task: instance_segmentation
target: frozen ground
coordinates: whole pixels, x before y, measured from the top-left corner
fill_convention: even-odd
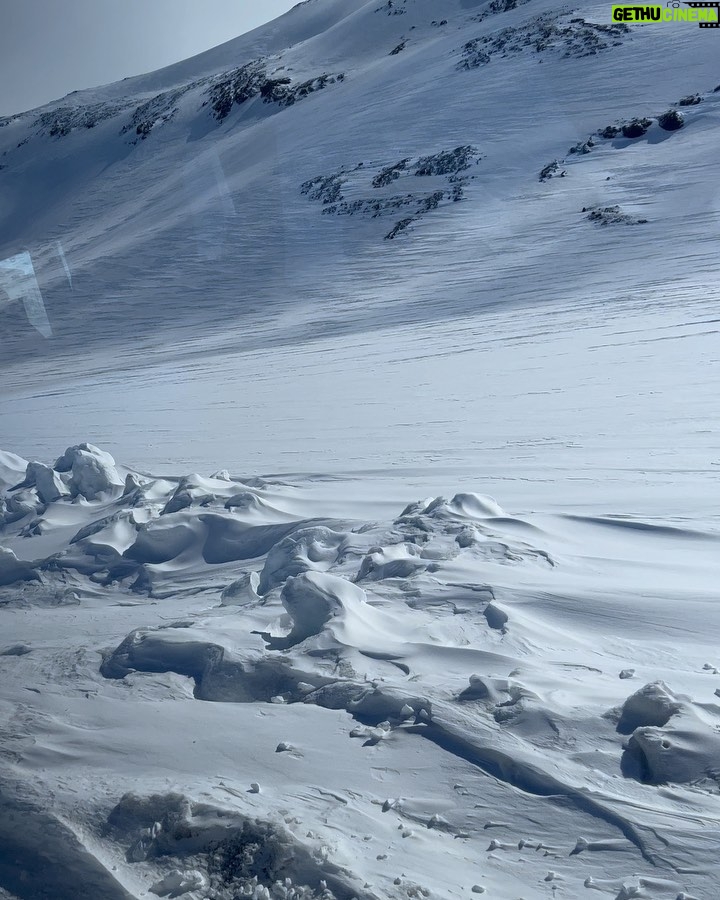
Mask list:
[[[720,109],[717,32],[692,25],[608,30],[608,7],[456,0],[309,0],[272,24],[179,66],[68,98],[0,124],[0,582],[0,897],[22,900],[180,896],[190,900],[281,897],[393,898],[486,896],[500,900],[715,900],[720,764],[720,660],[717,656],[720,496],[717,234],[720,200],[713,173]],[[647,115],[641,136],[601,136]],[[672,108],[684,116],[681,129],[662,128],[659,117]]]

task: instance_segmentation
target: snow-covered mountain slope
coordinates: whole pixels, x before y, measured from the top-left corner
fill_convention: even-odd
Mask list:
[[[92,92],[77,93],[47,108],[3,121],[0,131],[0,255],[30,251],[55,335],[50,344],[35,335],[16,303],[3,309],[3,359],[75,353],[79,331],[85,355],[149,337],[155,344],[176,346],[166,331],[183,327],[183,341],[209,330],[234,348],[407,322],[463,317],[489,305],[564,300],[580,295],[608,302],[646,297],[671,283],[674,296],[703,284],[713,261],[710,245],[719,204],[710,169],[719,110],[716,34],[693,26],[658,28],[610,25],[606,4],[591,4],[578,11],[549,0],[519,4],[413,0],[391,4],[316,0],[296,8],[275,23],[179,66]],[[684,108],[685,128],[666,132],[655,121],[640,138],[597,139],[591,153],[568,151],[612,123],[661,115],[684,97],[699,94],[704,102]],[[589,221],[583,208],[616,206],[629,221],[648,220],[635,228]],[[460,147],[473,148],[454,162],[439,155],[434,166],[419,162]],[[539,173],[556,159],[566,177],[539,181]],[[73,275],[72,289],[55,253],[59,240]]]
[[[2,900],[310,898],[456,898],[483,894],[496,900],[715,900],[718,830],[718,487],[718,270],[715,249],[720,203],[713,171],[720,114],[718,33],[693,26],[611,26],[609,4],[561,5],[553,0],[307,0],[273,23],[175,67],[86,92],[0,123],[0,869]]]
[[[554,418],[553,440],[582,446],[577,416],[586,414],[591,434],[596,409],[571,393],[582,388],[623,406],[623,435],[613,435],[612,408],[601,430],[620,441],[622,455],[638,430],[644,431],[640,452],[626,467],[647,469],[647,455],[666,443],[658,422],[685,420],[688,401],[705,423],[712,391],[696,391],[696,384],[718,384],[713,317],[718,294],[714,244],[720,200],[712,174],[720,99],[715,32],[687,26],[612,28],[603,3],[574,10],[545,0],[482,3],[418,0],[392,4],[313,0],[262,29],[181,65],[106,88],[72,95],[50,107],[5,121],[0,129],[0,256],[23,262],[3,277],[0,427],[16,451],[45,458],[83,434],[109,443],[134,464],[201,468],[209,457],[204,447],[196,454],[183,429],[198,420],[214,444],[213,463],[267,471],[349,469],[423,465],[454,447],[454,462],[477,468],[474,451],[499,446],[487,428],[513,406],[522,425],[510,441],[546,442],[534,429],[546,414]],[[30,263],[42,294],[48,321],[19,302]],[[397,360],[428,356],[420,347],[430,339],[434,363],[409,385]],[[671,345],[682,359],[702,358],[685,380],[673,379],[665,358]],[[505,353],[504,341],[523,341],[526,326],[541,361]],[[653,119],[640,137],[600,137],[646,116]],[[545,413],[536,421],[524,384],[537,379]],[[446,397],[458,397],[454,365],[461,364],[463,405],[447,417]],[[655,118],[675,108],[685,126],[666,131]],[[375,402],[394,378],[406,400]],[[659,329],[638,355],[630,334]],[[663,395],[664,411],[647,418],[642,403]],[[581,375],[556,378],[557,354]],[[62,372],[64,402],[27,397],[57,390]],[[291,403],[293,443],[278,440]],[[336,374],[324,381],[315,364],[320,352]],[[395,454],[399,410],[404,424],[402,460]],[[581,324],[587,343],[562,343]],[[362,424],[356,430],[332,426],[356,415]],[[638,379],[647,386],[641,398],[626,389]],[[616,339],[615,321],[628,322],[628,335]],[[138,443],[132,435],[153,433],[164,439]],[[204,394],[219,390],[208,415]],[[176,416],[189,403],[195,415]]]

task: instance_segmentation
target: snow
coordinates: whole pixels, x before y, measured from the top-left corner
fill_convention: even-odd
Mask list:
[[[83,848],[130,897],[188,885],[189,896],[224,897],[215,847],[230,847],[238,827],[287,828],[314,863],[273,872],[312,892],[325,880],[335,896],[449,896],[483,886],[489,895],[541,897],[548,883],[572,897],[586,884],[617,898],[629,884],[653,897],[712,896],[713,868],[705,864],[713,841],[718,747],[714,632],[706,626],[713,609],[720,535],[711,520],[682,527],[643,519],[542,512],[524,516],[472,492],[406,503],[385,519],[363,520],[355,515],[364,505],[348,499],[348,515],[315,524],[313,486],[263,480],[264,490],[296,511],[285,525],[256,510],[249,522],[214,489],[234,492],[237,482],[191,476],[174,481],[144,473],[133,478],[141,487],[121,497],[106,493],[79,506],[86,524],[79,532],[64,525],[79,501],[66,495],[46,505],[35,535],[30,515],[6,527],[3,540],[23,555],[11,559],[36,581],[9,580],[0,594],[4,623],[4,714],[13,724],[5,739],[17,760],[11,772],[40,811],[51,792],[54,814],[81,836]],[[131,792],[148,811],[118,832],[116,807]],[[172,513],[163,512],[178,483],[195,484],[194,505]],[[51,556],[41,554],[53,522],[57,535]],[[70,862],[89,880],[85,855]],[[186,810],[168,824],[168,802]],[[253,868],[232,884],[251,886]]]
[[[456,898],[478,894],[500,900],[576,900],[590,893],[613,900],[714,900],[720,727],[717,591],[720,562],[716,236],[720,205],[712,174],[719,112],[716,34],[688,26],[607,31],[608,7],[594,2],[574,12],[552,0],[507,4],[464,0],[308,0],[267,26],[174,67],[79,94],[0,124],[0,325],[0,898],[110,898]],[[248,65],[263,87],[215,116],[211,96],[247,83]],[[682,98],[695,97],[672,132],[657,121]],[[635,139],[621,127],[648,116]]]

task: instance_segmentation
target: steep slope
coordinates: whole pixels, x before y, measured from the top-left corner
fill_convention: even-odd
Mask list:
[[[613,300],[609,271],[625,297],[643,296],[672,282],[674,295],[702,282],[708,226],[718,210],[713,191],[707,189],[707,162],[718,116],[715,34],[691,26],[665,29],[609,25],[607,8],[597,3],[577,13],[550,0],[513,4],[418,0],[386,4],[315,0],[297,7],[275,23],[179,66],[92,92],[76,94],[48,108],[2,122],[0,255],[31,253],[53,331],[53,342],[40,340],[16,303],[3,308],[3,361],[37,354],[74,352],[80,330],[84,353],[186,325],[184,341],[210,329],[234,347],[390,324],[467,315],[491,304],[540,303],[579,295]],[[704,102],[684,108],[685,128],[667,132],[656,123],[639,139],[599,139],[589,155],[567,151],[609,124],[663,113],[684,96],[699,93]],[[419,161],[461,147],[474,148],[468,167],[422,178]],[[619,223],[647,219],[643,227],[599,229],[584,219],[582,208],[621,206]],[[537,179],[548,163],[563,158],[564,181]],[[642,254],[648,244],[657,249],[650,278]],[[72,289],[57,254],[59,241],[72,274]],[[668,173],[681,168],[668,191]]]

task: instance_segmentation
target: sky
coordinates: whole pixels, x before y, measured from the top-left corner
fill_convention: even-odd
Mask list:
[[[119,80],[125,77],[145,73],[189,57],[233,38],[277,17],[295,5],[296,0],[0,0],[0,115],[8,115],[33,108],[59,98],[70,92]]]

